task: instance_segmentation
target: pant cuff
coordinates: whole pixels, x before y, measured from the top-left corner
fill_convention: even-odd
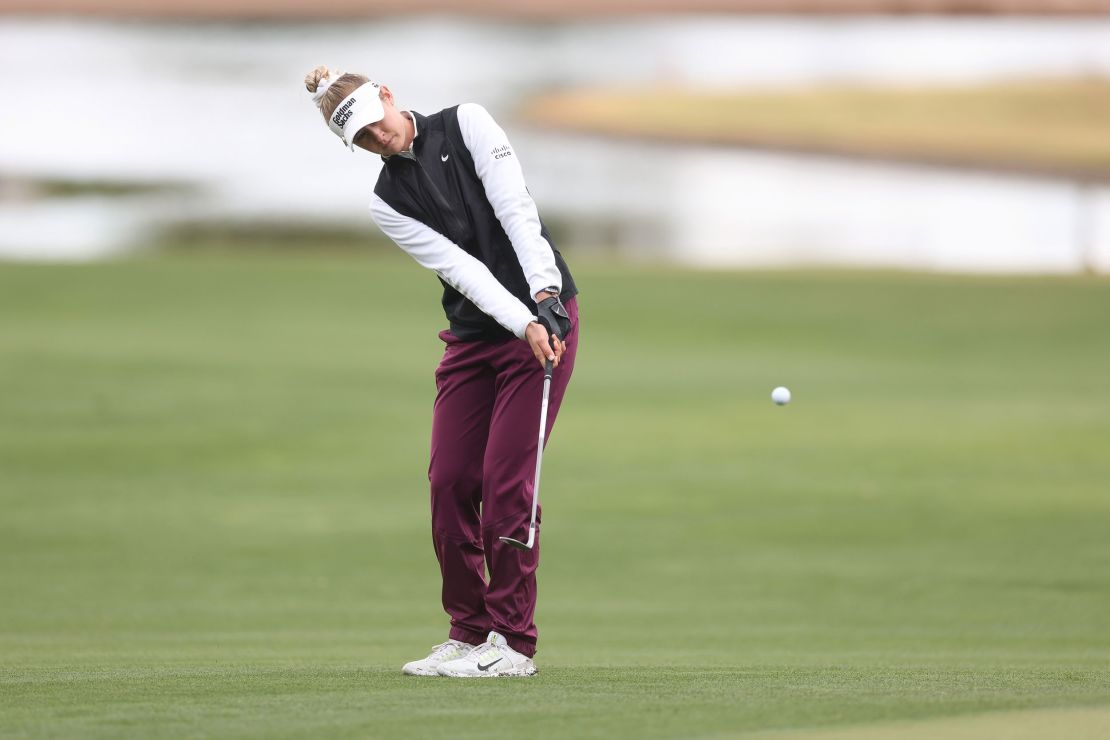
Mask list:
[[[511,648],[517,652],[530,658],[535,656],[536,651],[536,647],[535,643],[527,641],[517,637],[509,635],[504,635],[506,641]]]
[[[488,636],[488,632],[478,632],[460,627],[452,626],[449,633],[449,638],[476,646],[485,642]],[[527,657],[534,657],[536,650],[536,644],[512,635],[498,632],[504,636],[507,643],[515,651]]]
[[[475,646],[482,644],[488,636],[488,632],[479,632],[456,626],[452,626],[449,633],[449,638],[456,640]]]

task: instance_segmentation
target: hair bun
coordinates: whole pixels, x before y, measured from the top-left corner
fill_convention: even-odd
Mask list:
[[[307,91],[314,94],[318,92],[322,81],[327,80],[329,84],[332,80],[327,66],[320,65],[315,68],[304,76],[304,81]],[[324,85],[325,89],[328,86]]]

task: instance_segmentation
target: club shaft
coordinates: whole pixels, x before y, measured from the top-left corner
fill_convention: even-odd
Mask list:
[[[535,541],[542,463],[542,458],[546,433],[547,417],[550,389],[553,372],[553,360],[547,360],[544,367],[544,380],[538,437],[537,452],[530,523],[526,543],[511,537],[501,536],[499,540],[513,547],[531,550]]]
[[[531,514],[528,538],[528,545],[531,546],[534,540],[540,488],[543,450],[545,441],[546,423],[549,400],[549,396],[551,381],[551,375],[548,371],[545,376],[542,399],[538,437],[538,443]]]

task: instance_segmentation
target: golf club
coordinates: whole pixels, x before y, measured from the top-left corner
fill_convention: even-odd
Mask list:
[[[538,443],[531,514],[531,518],[526,542],[522,542],[513,538],[503,536],[499,538],[502,542],[521,549],[531,550],[535,542],[536,522],[539,494],[542,459],[545,437],[546,420],[553,369],[553,361],[549,359],[545,362],[544,375],[544,382],[541,406]]]

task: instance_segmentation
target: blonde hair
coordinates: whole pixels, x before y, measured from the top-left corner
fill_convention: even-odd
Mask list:
[[[340,102],[362,85],[369,82],[369,78],[360,74],[346,73],[341,75],[328,86],[322,97],[316,102],[325,120],[328,120]],[[305,88],[311,93],[316,93],[321,81],[332,78],[332,74],[326,66],[320,65],[304,76]]]

